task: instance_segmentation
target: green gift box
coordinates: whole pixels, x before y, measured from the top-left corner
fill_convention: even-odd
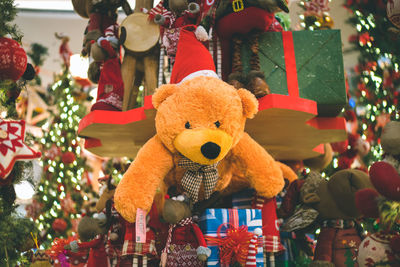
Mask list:
[[[260,65],[272,93],[277,94],[298,96],[302,98],[313,100],[317,103],[318,111],[318,116],[325,117],[332,117],[338,115],[347,102],[343,62],[341,37],[339,30],[321,30],[317,31],[272,32],[267,32],[260,35],[259,40],[259,51]],[[242,54],[241,52],[244,73],[247,73],[250,69],[250,49],[247,43],[242,48]]]

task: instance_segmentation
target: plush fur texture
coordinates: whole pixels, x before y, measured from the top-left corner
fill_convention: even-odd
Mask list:
[[[281,191],[284,185],[284,173],[290,181],[296,178],[296,174],[288,168],[277,162],[257,143],[250,136],[244,132],[246,118],[251,118],[256,114],[258,105],[257,101],[251,93],[243,89],[237,90],[219,79],[208,77],[197,77],[178,85],[162,85],[153,96],[153,104],[158,111],[155,120],[157,134],[144,145],[119,184],[114,197],[116,208],[127,221],[134,222],[137,208],[149,210],[157,191],[160,195],[165,194],[169,186],[176,186],[179,192],[183,192],[181,181],[185,170],[177,166],[182,155],[174,145],[175,138],[183,132],[192,130],[199,131],[219,130],[225,132],[232,140],[232,144],[225,157],[220,160],[218,165],[219,179],[214,190],[226,192],[238,190],[244,187],[252,187],[262,196],[269,198],[274,196]],[[191,160],[203,157],[200,151],[190,150],[192,152],[184,155]],[[198,138],[186,143],[187,147],[198,144]],[[201,187],[199,194],[199,200],[204,199],[204,191]],[[209,160],[209,164],[214,164],[213,160]],[[201,133],[199,139],[204,137]]]

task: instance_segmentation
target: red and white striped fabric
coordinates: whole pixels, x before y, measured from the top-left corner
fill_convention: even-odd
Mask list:
[[[154,20],[155,16],[158,14],[159,14],[165,17],[165,21],[168,22],[166,21],[170,22],[168,24],[170,25],[166,25],[164,26],[171,27],[176,18],[175,17],[173,13],[165,8],[164,5],[163,0],[161,0],[157,6],[156,6],[149,11],[149,18],[150,20]]]
[[[254,199],[252,204],[252,208],[261,209],[262,213],[262,223],[263,227],[262,227],[264,246],[264,252],[270,252],[274,253],[286,250],[281,243],[280,240],[279,228],[278,221],[276,213],[276,198],[267,199],[263,197],[256,195]]]
[[[256,256],[257,252],[258,236],[262,234],[262,230],[258,228],[256,230],[255,228],[254,234],[251,240],[250,241],[247,258],[245,266],[248,267],[256,267]]]

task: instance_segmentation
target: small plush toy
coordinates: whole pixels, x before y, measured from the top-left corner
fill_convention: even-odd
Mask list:
[[[106,217],[104,213],[99,214],[95,214],[94,218],[87,216],[83,217],[79,223],[78,229],[78,233],[80,238],[83,242],[72,241],[72,242],[65,246],[65,249],[70,250],[75,253],[82,249],[90,248],[89,259],[88,257],[87,266],[90,267],[109,267],[109,260],[105,248],[105,235],[108,230],[106,226]]]
[[[190,2],[190,4],[188,0],[162,0],[157,6],[150,10],[149,14],[149,18],[161,26],[161,30],[162,42],[165,48],[166,48],[166,52],[171,61],[171,64],[174,64],[179,37],[180,31],[183,26],[193,24],[197,24],[197,20],[200,14],[200,6],[195,2]]]
[[[157,112],[155,120],[156,134],[142,148],[117,187],[115,195],[115,207],[125,219],[131,222],[135,221],[137,208],[149,210],[157,191],[165,195],[169,187],[176,186],[179,193],[187,192],[194,203],[200,200],[208,199],[215,190],[224,193],[238,191],[243,188],[253,187],[259,195],[270,198],[279,193],[284,185],[284,176],[296,178],[296,174],[287,166],[274,160],[269,154],[244,131],[246,119],[254,116],[257,111],[257,100],[249,91],[242,89],[238,90],[217,78],[211,56],[208,51],[197,39],[190,27],[181,30],[176,60],[171,79],[172,84],[164,85],[158,88],[152,99]]]
[[[329,180],[325,180],[320,174],[311,172],[305,180],[292,183],[293,188],[299,190],[299,194],[288,194],[292,197],[282,203],[281,208],[287,209],[285,212],[293,210],[284,216],[291,215],[281,229],[284,231],[292,231],[302,229],[310,226],[313,222],[317,222],[321,227],[314,256],[314,260],[310,266],[334,266],[338,267],[353,266],[358,266],[354,261],[356,253],[361,242],[361,236],[357,228],[357,224],[355,220],[361,216],[360,212],[357,210],[355,202],[355,195],[357,191],[366,188],[372,188],[368,175],[364,172],[358,170],[348,169],[336,172]],[[284,203],[287,202],[296,202],[301,205],[292,213],[296,206],[296,203]],[[281,215],[286,213],[280,212]]]
[[[83,48],[81,53],[83,56],[90,55],[90,51],[91,41],[97,41],[98,37],[105,36],[105,30],[110,26],[116,24],[117,18],[117,9],[121,6],[127,15],[132,13],[129,3],[125,0],[95,0],[97,1],[89,0],[72,0],[72,2],[75,12],[84,18],[89,18],[88,25],[86,28],[83,43]]]
[[[253,93],[258,98],[270,93],[269,87],[266,83],[264,74],[260,68],[260,64],[258,54],[258,40],[260,33],[283,31],[283,29],[274,16],[274,12],[281,10],[288,12],[287,4],[285,0],[271,0],[267,1],[253,0],[241,1],[243,0],[220,0],[215,3],[196,31],[196,36],[202,41],[208,40],[208,32],[211,26],[215,26],[213,27],[221,41],[222,59],[222,79],[226,80],[236,88],[241,88],[245,87]],[[241,48],[244,39],[248,39],[251,51],[250,70],[249,74],[245,77],[243,73],[243,68],[241,60]],[[233,47],[233,52],[230,48]]]
[[[169,233],[166,244],[161,257],[161,267],[170,266],[204,266],[204,263],[211,254],[211,250],[207,246],[203,234],[197,224],[193,220],[190,201],[186,196],[181,195],[173,199],[167,199],[164,206],[163,215],[164,220],[170,224],[169,229]]]
[[[118,54],[110,41],[106,38],[100,37],[92,47],[92,55],[95,60],[90,66],[88,72],[88,76],[93,83],[98,83],[97,96],[96,103],[91,107],[91,111],[96,110],[100,110],[121,111],[122,107],[122,101],[124,94],[124,86],[121,74],[121,65]]]
[[[390,121],[383,129],[381,140],[381,145],[385,152],[383,160],[374,163],[370,168],[369,172],[371,181],[376,190],[372,189],[366,189],[356,193],[356,199],[357,208],[363,213],[365,217],[374,218],[379,218],[379,222],[380,230],[376,233],[371,234],[361,244],[359,248],[358,260],[359,266],[368,266],[371,264],[387,264],[387,266],[400,266],[400,237],[399,233],[400,209],[400,121]]]

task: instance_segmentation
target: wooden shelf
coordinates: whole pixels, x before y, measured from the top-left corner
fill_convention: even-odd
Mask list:
[[[272,94],[259,99],[259,111],[255,118],[247,121],[245,130],[272,155],[278,160],[301,160],[320,155],[323,151],[323,144],[345,140],[347,137],[344,118],[332,117],[326,118],[317,116],[317,103],[311,100],[276,94]],[[97,110],[90,113],[81,120],[77,134],[85,139],[85,148],[97,155],[103,157],[129,157],[134,158],[141,146],[155,134],[154,120],[156,112],[151,102],[151,96],[147,96],[144,101],[145,106],[124,112],[106,111]]]

